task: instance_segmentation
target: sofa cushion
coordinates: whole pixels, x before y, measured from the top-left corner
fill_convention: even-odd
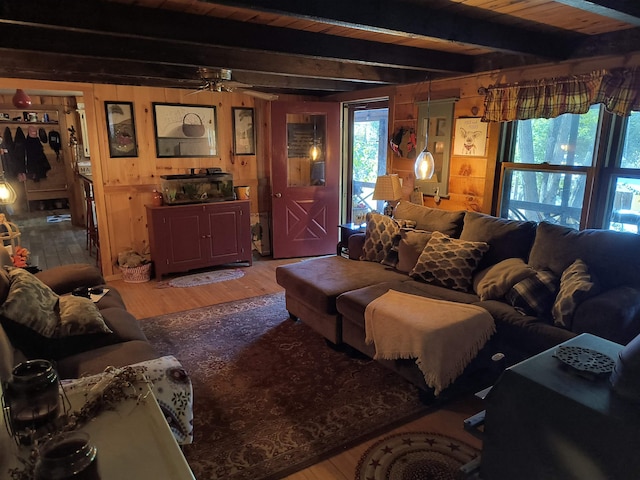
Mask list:
[[[472,284],[473,274],[484,253],[488,250],[489,245],[483,242],[472,242],[451,238],[435,230],[422,252],[415,266],[410,273],[411,277],[420,279],[426,282],[464,292],[469,291]]]
[[[522,258],[526,263],[532,245],[535,239],[536,223],[532,221],[519,221],[496,217],[476,212],[469,211],[465,213],[463,229],[459,239],[486,242],[490,246],[489,251],[485,254],[479,267],[481,270],[508,258]]]
[[[589,271],[588,266],[580,259],[576,259],[563,273],[560,280],[560,286],[559,291],[552,308],[552,315],[556,326],[571,329],[573,316],[579,304],[597,293],[598,289],[597,285]]]
[[[427,207],[415,204],[405,201],[400,201],[396,207],[394,213],[394,218],[399,219],[412,220],[416,222],[415,228],[420,230],[431,231],[438,231],[453,238],[459,237],[462,229],[465,211],[450,211]]]
[[[529,263],[534,269],[539,270],[545,269],[553,271],[557,276],[561,276],[567,267],[579,258],[587,264],[602,286],[603,290],[622,285],[639,285],[640,256],[634,253],[640,251],[640,235],[631,233],[602,230],[588,230],[578,231],[567,227],[541,222],[538,226],[535,240],[530,255]]]
[[[517,283],[537,273],[520,258],[508,258],[475,274],[473,281],[474,290],[481,300],[502,299],[511,288]]]
[[[362,253],[360,260],[376,262],[382,262],[392,249],[394,236],[400,233],[400,225],[395,221],[391,217],[370,211],[367,215],[365,238]]]
[[[398,262],[396,266],[397,270],[408,274],[415,266],[424,248],[431,237],[431,232],[420,230],[411,230],[403,229],[400,234],[400,238],[397,249],[398,251]]]
[[[59,302],[60,322],[57,330],[55,336],[60,337],[98,333],[113,333],[106,325],[100,312],[92,300],[82,297],[70,295],[60,297]]]
[[[276,272],[276,282],[286,289],[287,297],[291,296],[320,312],[324,314],[335,315],[337,312],[335,304],[337,296],[345,292],[382,282],[398,280],[408,280],[407,275],[390,268],[385,267],[379,263],[351,260],[336,255],[332,256],[315,258],[277,267]]]
[[[59,297],[47,286],[26,270],[19,268],[6,267],[10,280],[10,286],[8,296],[0,308],[0,315],[31,329],[44,337],[53,337],[59,321],[57,311]]]
[[[540,317],[546,319],[551,318],[551,309],[558,290],[558,278],[552,271],[538,271],[533,275],[528,277],[514,285],[506,295],[507,302],[525,315]]]

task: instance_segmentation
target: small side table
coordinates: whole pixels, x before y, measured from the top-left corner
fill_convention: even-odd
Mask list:
[[[356,233],[360,233],[365,232],[366,228],[366,224],[345,223],[338,226],[340,230],[340,234],[339,241],[337,245],[337,255],[348,257],[348,238],[352,235]]]

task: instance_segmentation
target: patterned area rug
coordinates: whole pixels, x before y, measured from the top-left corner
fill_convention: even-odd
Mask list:
[[[182,276],[163,282],[158,283],[157,288],[164,288],[171,287],[182,288],[206,285],[240,278],[244,275],[244,271],[240,269],[234,269],[230,270],[218,270]]]
[[[357,466],[356,480],[456,480],[461,478],[460,467],[478,457],[480,453],[477,449],[459,440],[439,434],[419,432],[407,432],[389,436],[375,443],[365,453]]]
[[[258,480],[281,478],[426,412],[428,408],[419,402],[417,389],[392,372],[370,360],[353,358],[329,348],[321,337],[302,323],[289,320],[282,293],[141,320],[144,331],[159,353],[176,356],[191,376],[194,390],[194,444],[183,447],[185,455],[197,479]]]

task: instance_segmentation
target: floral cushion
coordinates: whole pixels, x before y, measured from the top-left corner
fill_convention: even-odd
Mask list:
[[[77,296],[70,295],[60,297],[59,302],[59,307],[60,321],[55,337],[63,337],[99,333],[114,333],[107,327],[99,310],[93,301],[87,298]]]
[[[9,275],[10,281],[9,293],[5,301],[0,307],[0,314],[12,321],[28,328],[45,337],[52,337],[55,333],[58,322],[58,315],[57,311],[59,296],[32,274],[21,268],[5,267]]]
[[[410,276],[423,280],[428,283],[465,292],[470,290],[473,274],[484,253],[490,248],[486,242],[473,242],[454,239],[445,235],[438,231],[434,231],[422,252],[415,266],[410,272]]]
[[[558,277],[550,271],[546,270],[542,270],[514,285],[505,297],[510,304],[517,310],[524,315],[538,316],[546,319],[551,316],[551,308],[554,302],[558,289]]]
[[[580,259],[576,259],[563,273],[560,280],[560,286],[559,291],[552,308],[552,314],[555,325],[570,329],[574,313],[580,303],[590,297],[598,293],[598,288],[585,262]]]

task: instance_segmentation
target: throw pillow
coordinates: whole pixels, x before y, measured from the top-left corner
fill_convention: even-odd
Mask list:
[[[409,230],[403,229],[400,234],[400,240],[397,248],[398,252],[398,262],[396,266],[397,270],[402,272],[409,273],[415,266],[424,248],[431,237],[431,232],[420,230]]]
[[[538,316],[545,319],[551,317],[551,308],[554,302],[558,289],[558,277],[553,272],[544,270],[545,271],[538,271],[532,276],[528,277],[514,285],[505,297],[510,304],[517,310],[524,315]]]
[[[113,333],[105,323],[103,318],[99,310],[93,301],[87,298],[77,296],[70,295],[60,297],[59,302],[59,306],[60,322],[55,337],[64,337],[97,333]]]
[[[474,290],[481,300],[501,299],[515,284],[536,273],[533,269],[526,264],[521,258],[509,258],[479,272],[473,278]]]
[[[483,242],[473,242],[454,239],[439,232],[435,231],[425,246],[415,266],[410,272],[410,276],[423,280],[428,283],[465,292],[470,290],[473,274],[484,253],[489,249],[489,245]]]
[[[385,258],[393,246],[393,239],[400,231],[400,226],[391,217],[373,212],[367,214],[366,223],[365,239],[360,260],[378,262],[382,262]]]
[[[576,259],[563,273],[560,280],[560,286],[559,291],[552,308],[552,314],[555,325],[570,329],[574,312],[580,303],[590,297],[596,294],[598,290],[596,282],[593,279],[585,262],[580,259]]]
[[[399,258],[398,244],[399,244],[401,238],[401,234],[395,234],[392,240],[392,246],[391,248],[385,257],[381,262],[383,265],[391,267],[396,268]]]
[[[19,268],[5,267],[9,275],[10,283],[8,296],[0,308],[0,315],[5,317],[32,330],[45,337],[52,337],[58,324],[57,308],[59,297],[47,286],[26,270]]]

